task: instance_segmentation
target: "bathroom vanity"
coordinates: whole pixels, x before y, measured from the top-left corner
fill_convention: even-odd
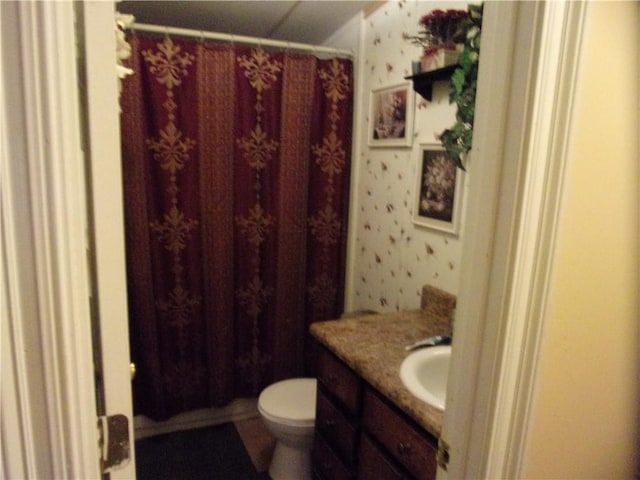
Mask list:
[[[331,480],[352,479],[435,479],[437,447],[443,412],[415,398],[403,385],[399,376],[400,365],[408,353],[404,347],[428,336],[449,334],[451,314],[455,304],[455,297],[432,287],[425,287],[423,294],[423,308],[413,311],[348,318],[312,324],[310,331],[317,342],[316,364],[318,381],[315,439],[312,453],[314,474],[319,479]]]

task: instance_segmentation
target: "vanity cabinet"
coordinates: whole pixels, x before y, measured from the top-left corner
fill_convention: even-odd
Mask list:
[[[400,464],[415,478],[421,480],[434,479],[436,474],[436,465],[437,443],[429,434],[416,425],[392,404],[373,389],[367,388],[364,395],[362,422],[364,432],[374,438],[393,459]]]
[[[434,479],[436,474],[436,440],[326,348],[319,345],[317,359],[318,388],[316,414],[316,431],[312,455],[314,475],[317,479],[328,480],[355,479],[368,480],[416,479],[421,480]]]

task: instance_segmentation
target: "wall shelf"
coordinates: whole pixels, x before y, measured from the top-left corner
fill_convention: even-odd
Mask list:
[[[446,67],[428,72],[423,72],[410,76],[404,78],[407,80],[411,80],[413,83],[413,90],[429,101],[432,101],[433,82],[440,81],[449,80],[454,71],[458,65],[451,65]]]

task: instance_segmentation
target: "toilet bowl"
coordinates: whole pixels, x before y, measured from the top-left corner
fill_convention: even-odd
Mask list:
[[[313,438],[315,422],[316,394],[316,378],[295,378],[274,383],[263,390],[258,399],[258,408],[267,429],[276,438],[276,444],[272,460],[269,469],[269,474],[272,480],[308,480],[312,479],[311,468],[311,449],[313,445]]]

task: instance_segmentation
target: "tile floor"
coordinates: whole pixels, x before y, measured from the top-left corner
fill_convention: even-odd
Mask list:
[[[259,417],[233,422],[255,467],[258,472],[267,472],[275,445],[275,439],[267,430],[261,418]]]

